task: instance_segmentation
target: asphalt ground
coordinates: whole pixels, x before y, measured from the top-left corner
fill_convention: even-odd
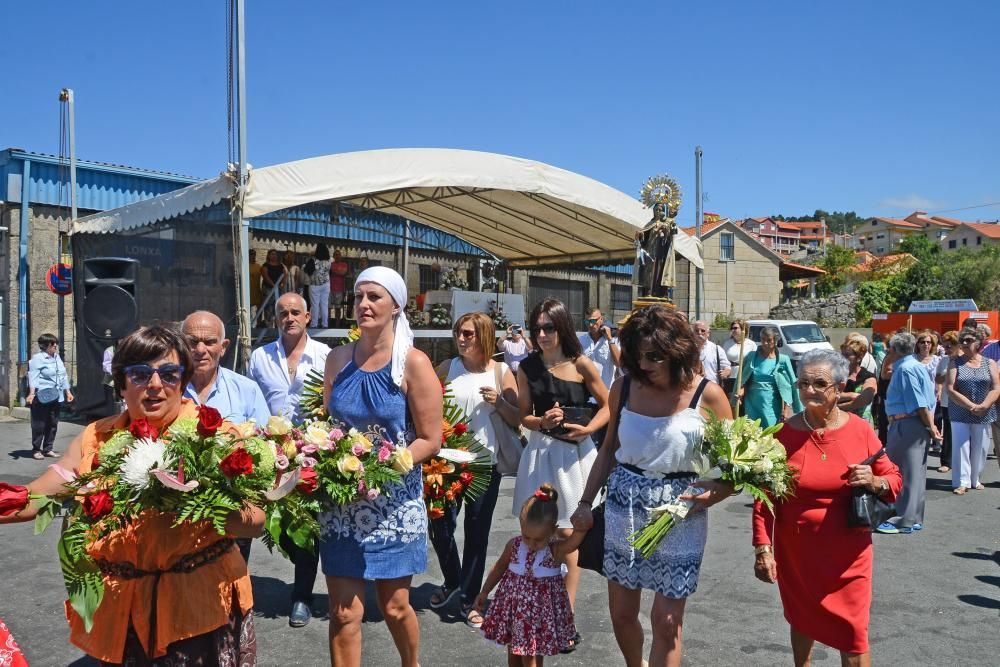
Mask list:
[[[949,476],[935,472],[937,460],[931,458],[924,531],[906,536],[875,536],[874,596],[870,634],[873,660],[876,665],[1000,665],[1000,470],[995,459],[988,460],[984,491],[972,491],[961,497],[951,494]],[[684,665],[792,665],[787,632],[776,587],[758,582],[752,574],[750,507],[745,497],[733,497],[710,510],[710,533],[698,590],[688,601],[684,629]],[[0,526],[0,613],[34,667],[96,665],[70,644],[63,609],[64,594],[56,552],[57,526],[36,537],[30,524]],[[254,593],[259,665],[329,665],[327,598],[323,578],[317,580],[313,620],[303,629],[291,629],[287,623],[292,566],[256,542],[250,562]],[[443,610],[431,610],[427,601],[442,579],[431,549],[428,572],[413,579],[412,599],[421,627],[421,664],[426,665],[506,665],[504,651],[487,644],[460,620],[457,602]],[[575,653],[545,660],[550,665],[623,665],[610,625],[605,580],[587,571],[583,576],[576,610],[578,627],[585,640]],[[27,421],[0,422],[0,481],[23,484],[36,476],[51,462],[30,459],[30,429]],[[374,666],[398,664],[394,646],[369,589],[364,626],[364,664]],[[490,565],[518,526],[510,513],[513,480],[505,478],[494,519]],[[840,665],[836,650],[817,645],[814,651],[814,665]],[[81,427],[67,422],[61,423],[56,450],[61,451]],[[641,620],[648,634],[651,594],[645,593]]]

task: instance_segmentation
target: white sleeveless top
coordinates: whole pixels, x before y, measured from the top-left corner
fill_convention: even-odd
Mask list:
[[[485,387],[496,388],[496,372],[493,367],[481,373],[472,373],[467,370],[459,357],[452,358],[446,379],[454,401],[464,412],[469,420],[471,428],[477,438],[491,454],[492,463],[496,464],[496,440],[490,416],[495,409],[484,400],[479,389]],[[500,366],[501,380],[509,367],[503,362],[493,362]]]
[[[622,409],[618,430],[620,446],[616,453],[618,463],[629,464],[651,472],[666,474],[682,472],[695,472],[700,457],[695,455],[702,442],[704,430],[704,419],[699,410],[701,391],[695,393],[697,400],[694,406],[690,406],[673,415],[654,417],[645,416],[628,410],[627,406]]]

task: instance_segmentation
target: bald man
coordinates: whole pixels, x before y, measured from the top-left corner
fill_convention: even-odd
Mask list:
[[[186,339],[192,355],[194,375],[185,390],[185,396],[199,405],[204,404],[217,409],[226,420],[236,424],[252,420],[262,426],[266,424],[270,414],[264,395],[255,382],[221,366],[221,361],[231,342],[225,336],[224,324],[219,317],[208,311],[197,311],[187,316],[182,325],[182,332]]]
[[[326,344],[308,337],[307,328],[311,317],[302,295],[290,292],[282,295],[277,301],[275,308],[276,321],[280,332],[279,339],[253,351],[247,373],[259,386],[263,392],[271,414],[284,416],[294,423],[302,422],[299,412],[299,403],[304,387],[304,380],[313,368],[323,373],[330,348]],[[308,550],[299,548],[287,538],[281,544],[294,562],[295,574],[291,598],[292,605],[289,620],[290,627],[302,627],[308,624],[312,616],[313,592],[318,566],[318,556]]]

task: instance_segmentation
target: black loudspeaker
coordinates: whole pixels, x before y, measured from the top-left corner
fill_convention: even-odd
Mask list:
[[[104,257],[85,259],[83,263],[83,280],[84,296],[82,308],[82,317],[87,333],[100,340],[115,341],[132,332],[138,325],[138,292],[139,260],[126,258]]]

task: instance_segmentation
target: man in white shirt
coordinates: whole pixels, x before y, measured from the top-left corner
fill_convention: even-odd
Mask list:
[[[306,330],[310,320],[310,314],[302,296],[292,291],[281,296],[276,303],[275,312],[280,334],[279,339],[253,351],[247,373],[258,385],[264,394],[271,414],[283,416],[295,423],[299,422],[299,400],[303,391],[303,382],[311,369],[318,369],[322,374],[330,347],[309,337]],[[300,627],[307,625],[312,615],[311,607],[319,557],[305,549],[298,548],[290,541],[284,546],[295,565],[295,577],[292,594],[292,609],[289,619],[289,626]]]
[[[700,344],[701,350],[702,374],[705,378],[718,384],[723,380],[729,377],[731,373],[731,364],[725,351],[709,339],[710,329],[706,322],[699,320],[692,323],[692,328]]]
[[[588,318],[584,322],[587,327],[587,332],[579,335],[579,339],[585,355],[595,364],[606,386],[610,388],[615,377],[615,373],[620,364],[620,351],[617,338],[612,337],[610,329],[606,324],[600,309],[593,309]]]
[[[596,366],[606,387],[610,388],[614,380],[616,371],[620,365],[620,350],[617,338],[612,337],[610,329],[606,324],[600,309],[594,308],[585,322],[588,332],[578,335],[584,353]],[[599,448],[602,444],[606,433],[606,426],[593,433],[594,444]]]

